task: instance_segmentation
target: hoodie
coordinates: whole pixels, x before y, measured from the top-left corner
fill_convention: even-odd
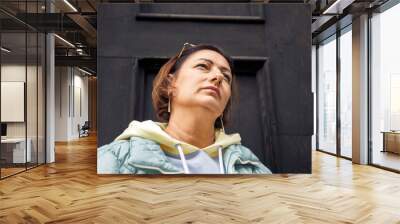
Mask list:
[[[154,122],[150,120],[141,122],[139,121],[132,121],[124,132],[118,136],[115,140],[127,140],[133,137],[140,137],[151,140],[158,143],[171,163],[183,169],[185,173],[225,173],[223,161],[223,149],[233,144],[240,144],[241,140],[239,133],[227,135],[220,129],[216,129],[215,134],[215,143],[204,148],[199,148],[188,143],[176,139],[167,134],[165,130],[167,123]]]

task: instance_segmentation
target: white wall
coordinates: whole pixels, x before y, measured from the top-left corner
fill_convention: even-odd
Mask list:
[[[36,138],[36,123],[37,119],[36,110],[37,104],[36,91],[36,66],[29,66],[25,67],[25,64],[6,64],[1,66],[1,81],[10,82],[14,81],[23,82],[27,83],[27,106],[26,111],[27,109],[28,133],[28,137],[31,137],[30,134],[34,133]],[[25,137],[25,122],[7,122],[7,137]],[[28,84],[25,79],[26,74],[28,79]],[[1,110],[5,110],[8,108],[1,108]],[[39,68],[39,72],[41,72],[41,68]]]
[[[71,103],[70,107],[71,113],[70,126],[70,130],[69,134],[71,139],[75,139],[79,137],[78,128],[78,124],[82,126],[86,120],[88,122],[88,77],[86,76],[78,70],[75,67],[72,72],[73,74],[73,81],[71,87],[71,99],[70,103]]]
[[[56,130],[55,135],[55,141],[68,141],[80,138],[79,137],[78,132],[78,124],[83,125],[88,119],[88,77],[77,69],[72,67],[56,67],[55,102],[55,126]]]
[[[55,70],[55,141],[68,141],[68,115],[69,117],[68,110],[68,102],[69,98],[68,93],[69,80],[68,69],[67,67],[56,67]]]

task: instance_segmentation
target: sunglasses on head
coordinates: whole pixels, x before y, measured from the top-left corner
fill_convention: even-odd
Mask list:
[[[196,45],[197,44],[185,43],[184,44],[177,58],[180,58],[184,50],[188,48],[189,47],[195,47]]]

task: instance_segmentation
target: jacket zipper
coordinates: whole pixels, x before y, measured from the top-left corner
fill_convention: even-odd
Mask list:
[[[259,165],[259,162],[256,162],[249,160],[242,161],[239,157],[235,162],[238,161],[243,165],[245,164],[249,164],[249,163],[253,165]]]
[[[246,160],[244,161],[239,158],[237,158],[232,164],[232,168],[233,168],[235,163],[238,161],[239,161],[239,163],[243,165],[247,164],[251,164],[257,166],[260,164],[257,162],[252,161],[248,160]]]
[[[131,164],[134,165],[136,167],[142,168],[145,169],[156,170],[162,173],[163,174],[183,174],[185,173],[180,171],[172,172],[164,171],[157,167],[148,166],[136,164]]]

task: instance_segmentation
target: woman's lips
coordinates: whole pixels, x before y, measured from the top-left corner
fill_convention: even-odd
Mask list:
[[[215,93],[219,98],[220,96],[220,90],[216,87],[212,86],[209,86],[204,88],[204,89],[210,90]]]

